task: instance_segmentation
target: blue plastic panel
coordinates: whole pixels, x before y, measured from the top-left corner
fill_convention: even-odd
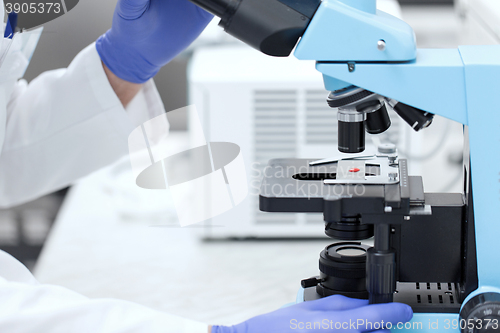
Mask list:
[[[416,45],[414,33],[410,26],[403,21],[382,11],[378,11],[374,14],[352,7],[338,0],[324,0],[318,9],[296,49],[295,55],[298,59],[305,60],[332,61],[405,61],[414,60],[416,56]],[[382,51],[378,49],[377,44],[380,40],[384,40],[386,44],[386,49]],[[362,8],[363,1],[355,0],[360,2],[358,8]]]
[[[476,239],[479,285],[485,287],[500,287],[500,261],[497,248],[500,238],[500,154],[499,150],[500,142],[500,46],[468,46],[459,48],[465,67],[470,148]]]
[[[396,64],[378,63],[356,63],[354,72],[349,72],[347,63],[318,63],[316,67],[323,75],[337,80],[325,80],[325,86],[327,90],[335,90],[339,85],[338,80],[352,84],[415,107],[462,123],[467,125],[465,89],[465,80],[463,64],[458,49],[418,49],[417,61]]]

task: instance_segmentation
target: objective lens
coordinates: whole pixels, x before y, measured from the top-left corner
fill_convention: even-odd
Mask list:
[[[353,112],[345,113],[339,110],[338,117],[338,151],[346,153],[357,153],[365,151],[365,128],[364,122],[366,115],[360,112]]]
[[[416,131],[418,131],[429,126],[432,122],[434,114],[426,112],[402,103],[398,102],[397,104],[392,105],[393,109],[406,122]]]
[[[371,134],[379,134],[385,132],[390,127],[391,123],[385,104],[381,102],[379,109],[373,112],[367,113],[367,117],[365,123],[366,131]]]

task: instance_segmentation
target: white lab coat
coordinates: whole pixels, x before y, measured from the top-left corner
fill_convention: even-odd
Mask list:
[[[141,91],[125,110],[110,86],[94,45],[90,45],[77,56],[68,68],[44,73],[29,84],[23,80],[18,81],[29,61],[14,53],[18,65],[0,69],[0,206],[4,207],[21,203],[66,186],[76,179],[112,162],[127,153],[127,138],[132,129],[144,121],[164,112],[163,106],[153,82],[146,83]],[[0,333],[92,333],[96,332],[111,333],[126,332],[207,333],[207,325],[146,308],[140,305],[125,301],[109,299],[90,299],[62,287],[39,284],[28,270],[16,259],[0,250]]]

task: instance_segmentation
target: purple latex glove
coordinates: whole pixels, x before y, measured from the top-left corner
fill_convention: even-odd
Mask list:
[[[367,300],[353,299],[338,295],[314,301],[305,302],[277,310],[273,312],[255,317],[237,325],[229,327],[223,326],[212,326],[212,333],[272,333],[325,332],[336,331],[353,333],[373,331],[379,333],[389,333],[388,324],[395,328],[398,323],[404,323],[410,320],[413,315],[411,307],[405,304],[393,303],[369,305]],[[307,327],[307,323],[320,323],[315,326]]]
[[[151,78],[166,64],[195,40],[214,16],[186,0],[119,0],[114,14],[112,28],[97,40],[96,47],[102,61],[112,72],[120,78],[133,83],[143,83]]]

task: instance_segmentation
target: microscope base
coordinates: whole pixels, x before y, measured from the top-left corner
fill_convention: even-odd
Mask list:
[[[458,312],[460,308],[460,304],[458,304],[454,313],[421,313],[415,312],[411,321],[405,324],[401,323],[397,326],[391,328],[391,332],[400,332],[411,333],[415,332],[422,333],[433,333],[455,331],[459,330],[460,326],[460,322]],[[296,303],[313,300],[321,298],[316,292],[314,287],[307,288],[300,288],[297,295]],[[394,301],[402,301],[395,296]],[[413,285],[410,283],[403,283],[406,285]],[[400,283],[397,287],[401,289]]]
[[[458,300],[458,295],[453,283],[397,283],[397,292],[394,296],[394,302],[404,303],[410,305],[415,313],[445,313],[458,314],[460,310],[461,304]],[[316,287],[310,287],[305,289],[301,288],[297,296],[297,302],[316,300],[322,298],[316,291]]]

